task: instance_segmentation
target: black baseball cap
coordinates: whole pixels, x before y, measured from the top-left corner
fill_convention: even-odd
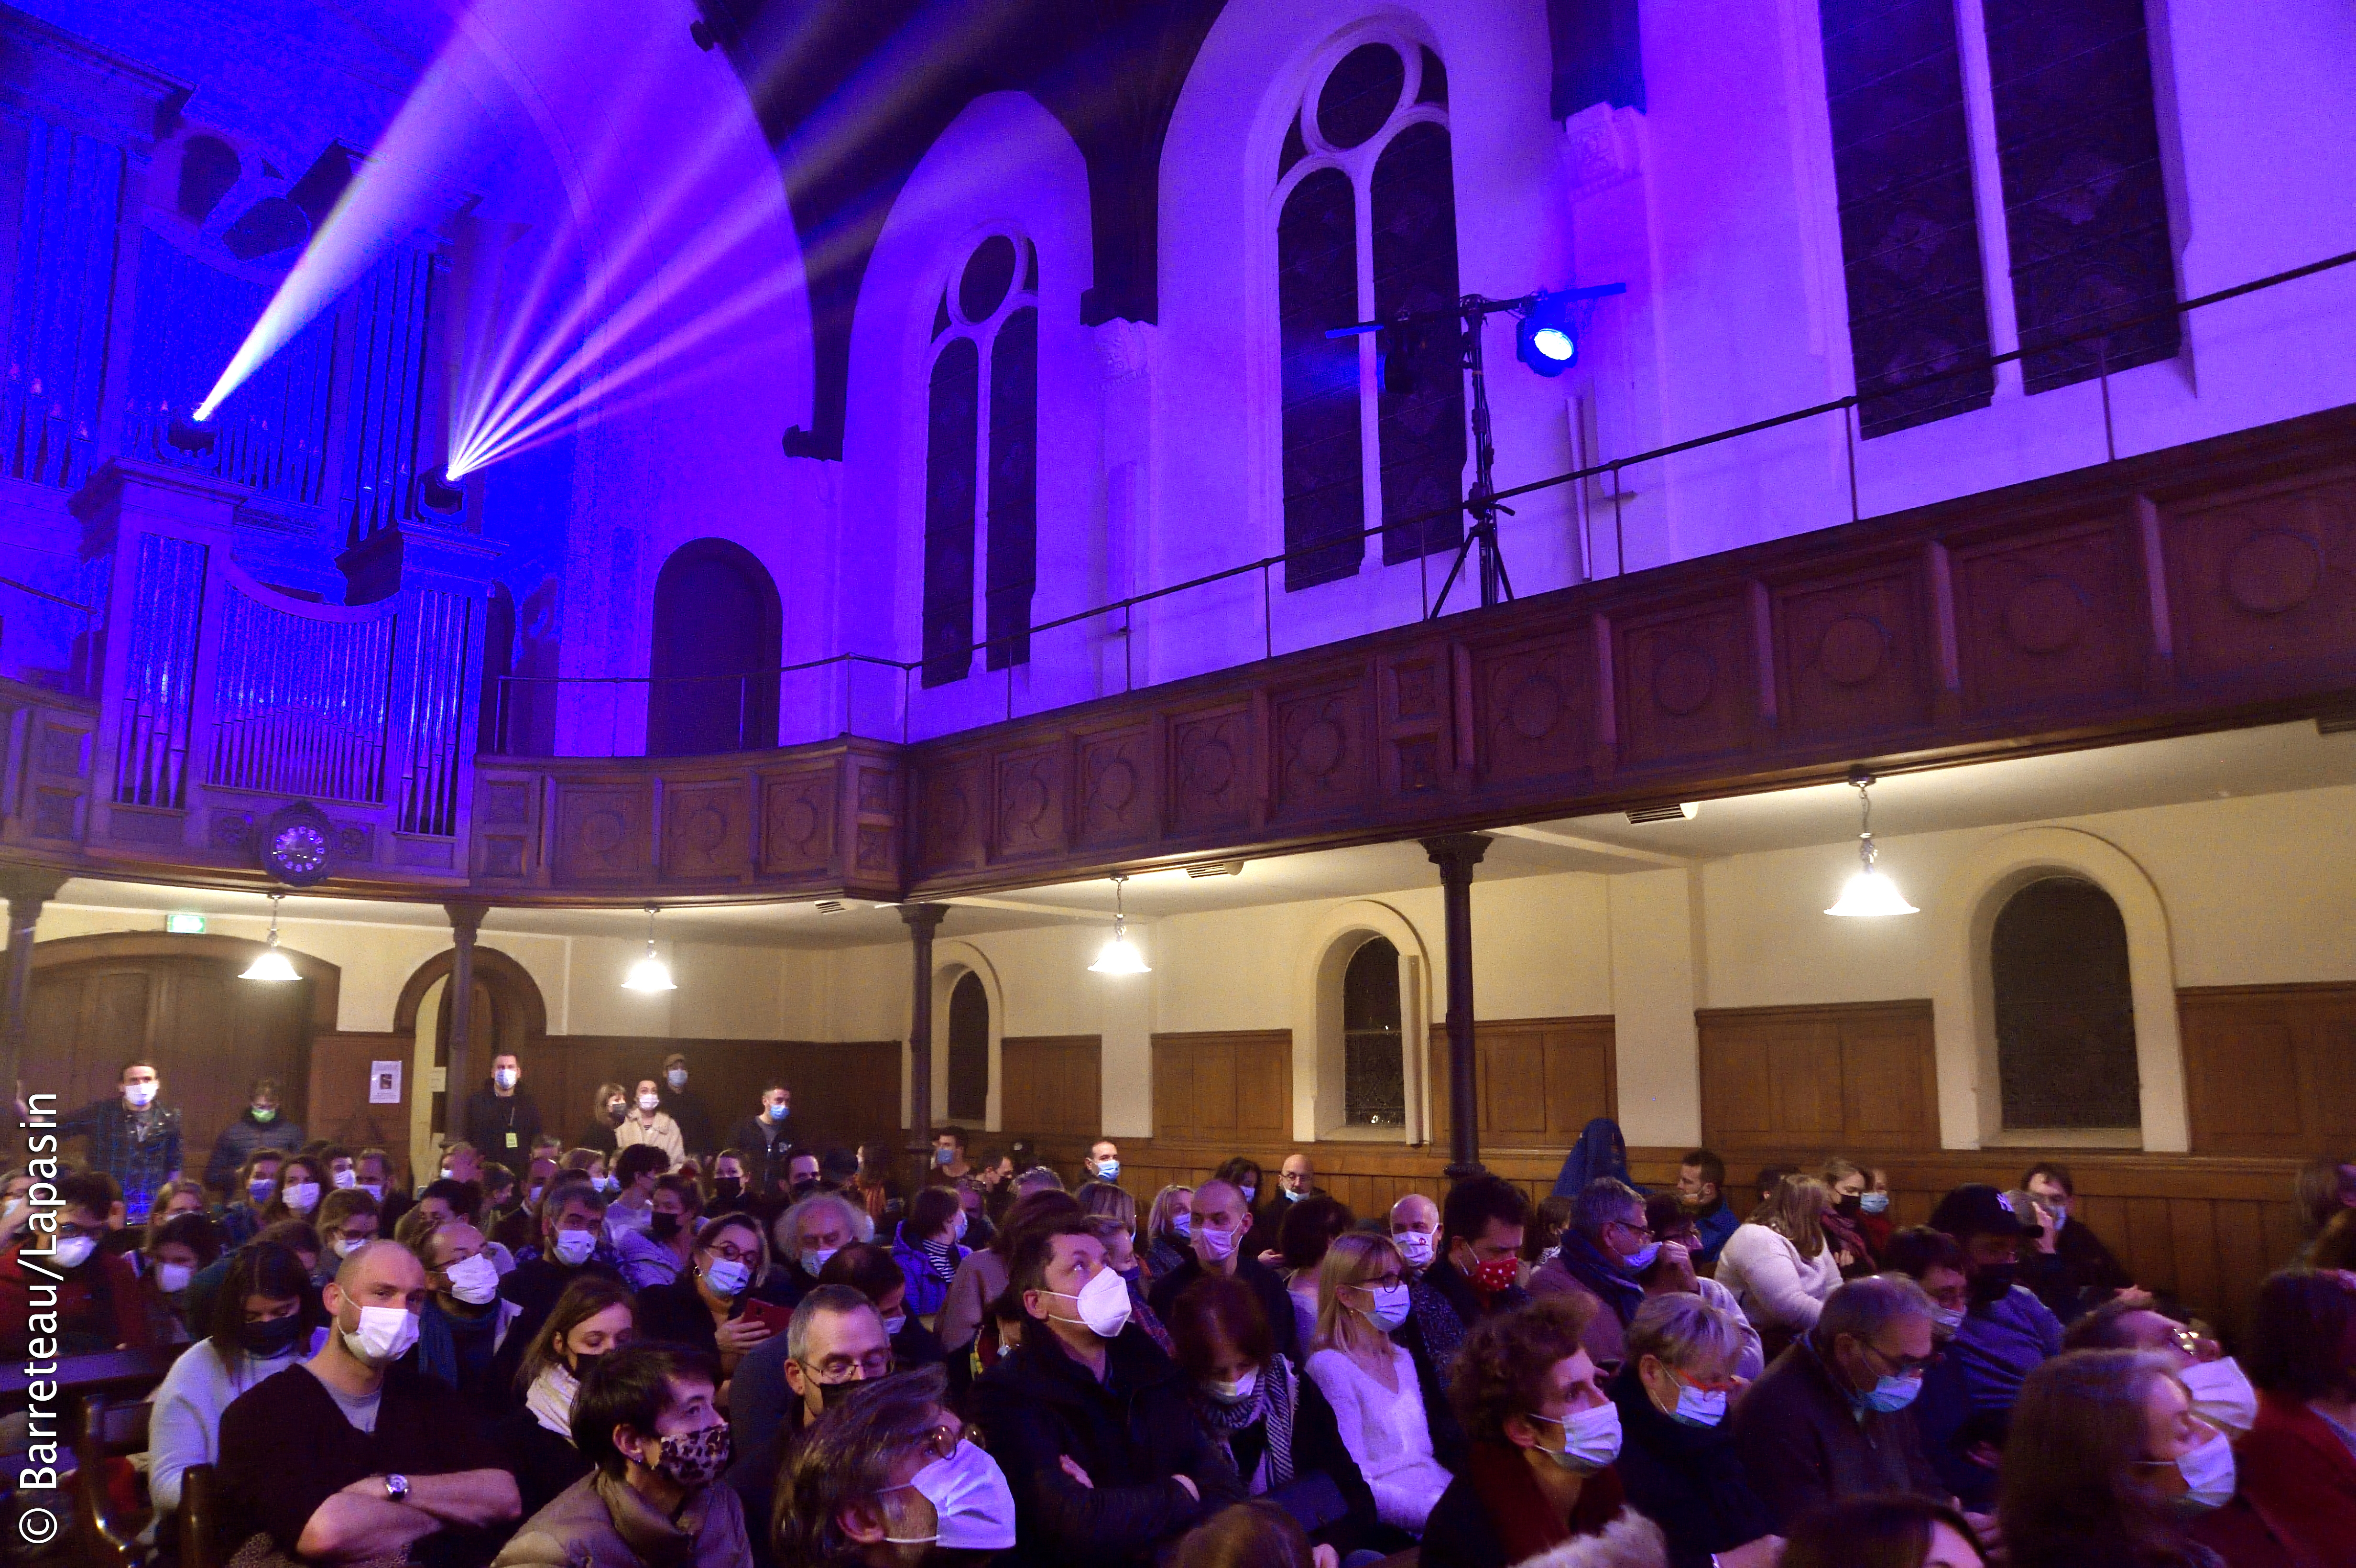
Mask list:
[[[2043,1227],[2022,1219],[2009,1197],[1992,1185],[1975,1183],[1956,1187],[1943,1198],[1929,1219],[1930,1227],[1960,1240],[1985,1234],[2020,1237],[2041,1237]]]

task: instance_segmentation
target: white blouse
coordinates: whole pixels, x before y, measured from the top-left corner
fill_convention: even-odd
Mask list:
[[[1828,1245],[1813,1259],[1803,1258],[1793,1242],[1768,1227],[1745,1222],[1733,1232],[1721,1250],[1715,1275],[1716,1282],[1732,1291],[1746,1316],[1756,1325],[1797,1334],[1814,1328],[1826,1297],[1842,1283],[1835,1251]]]
[[[1397,1392],[1387,1389],[1344,1353],[1329,1348],[1311,1355],[1305,1368],[1334,1411],[1341,1438],[1373,1492],[1381,1522],[1420,1534],[1429,1515],[1451,1482],[1451,1474],[1434,1458],[1428,1419],[1413,1360],[1405,1349],[1393,1344],[1391,1351]]]

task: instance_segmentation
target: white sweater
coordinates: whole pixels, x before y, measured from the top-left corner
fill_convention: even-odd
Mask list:
[[[294,1352],[263,1361],[241,1355],[239,1371],[232,1375],[209,1339],[194,1344],[176,1360],[155,1392],[149,1426],[148,1486],[157,1517],[175,1512],[181,1499],[183,1473],[192,1466],[217,1462],[220,1419],[228,1405],[247,1389],[295,1363]]]
[[[1796,1335],[1814,1328],[1826,1299],[1842,1281],[1834,1251],[1828,1246],[1814,1259],[1803,1259],[1792,1241],[1764,1226],[1747,1223],[1740,1225],[1723,1245],[1714,1278],[1730,1290],[1751,1322],[1763,1328],[1779,1328]]]
[[[1372,1490],[1382,1523],[1420,1534],[1429,1514],[1452,1478],[1434,1456],[1422,1395],[1412,1358],[1404,1348],[1391,1346],[1397,1392],[1388,1390],[1340,1350],[1327,1349],[1311,1355],[1305,1368],[1334,1411],[1341,1439]]]

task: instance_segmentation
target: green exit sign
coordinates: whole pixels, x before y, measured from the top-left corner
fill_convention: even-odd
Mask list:
[[[177,934],[204,934],[207,930],[207,918],[203,914],[174,912],[166,915],[166,928],[167,933]]]

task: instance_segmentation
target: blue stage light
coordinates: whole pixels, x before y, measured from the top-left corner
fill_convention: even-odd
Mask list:
[[[1537,374],[1550,378],[1558,376],[1576,363],[1578,348],[1572,299],[1562,293],[1541,293],[1534,297],[1516,329],[1517,357]]]

